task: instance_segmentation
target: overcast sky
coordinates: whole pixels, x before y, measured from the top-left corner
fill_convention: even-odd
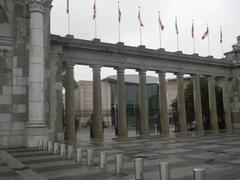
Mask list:
[[[231,46],[236,43],[236,38],[240,33],[240,14],[239,10],[240,4],[240,0],[140,0],[120,0],[120,6],[122,14],[121,29],[121,41],[130,46],[139,46],[140,42],[139,37],[138,7],[141,6],[141,16],[144,26],[142,29],[142,38],[143,44],[148,48],[156,49],[159,48],[159,36],[158,11],[161,11],[161,19],[165,27],[162,33],[162,46],[165,50],[173,52],[177,50],[177,45],[175,27],[175,16],[178,16],[179,42],[180,50],[184,53],[193,54],[193,46],[191,34],[192,18],[195,22],[195,30],[196,52],[202,56],[208,56],[208,40],[201,40],[201,37],[206,30],[207,22],[209,26],[209,34],[211,55],[217,58],[222,58],[220,39],[220,25],[223,29],[223,42],[224,52],[231,51]],[[90,40],[94,39],[94,22],[92,18],[93,14],[93,8],[94,0],[70,0],[70,15],[71,33],[76,38]],[[116,43],[118,40],[118,21],[117,0],[97,0],[97,31],[98,37],[103,42]],[[51,33],[65,36],[68,32],[66,8],[66,0],[53,0],[53,5],[51,17]],[[92,80],[92,73],[90,68],[86,66],[75,66],[75,76],[76,80]],[[112,68],[102,68],[102,78],[116,73]],[[126,73],[137,73],[133,70],[127,70]],[[157,76],[152,72],[148,72],[147,74]]]

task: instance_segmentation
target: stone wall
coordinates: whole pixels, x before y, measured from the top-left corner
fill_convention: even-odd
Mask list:
[[[21,0],[16,1],[10,0],[0,0],[1,10],[0,14],[5,14],[7,18],[6,21],[0,24],[0,146],[18,146],[24,144],[24,133],[25,125],[27,121],[27,109],[28,99],[27,95],[28,69],[28,43],[29,39],[27,33],[28,35],[28,19],[27,8],[25,5],[25,1]]]

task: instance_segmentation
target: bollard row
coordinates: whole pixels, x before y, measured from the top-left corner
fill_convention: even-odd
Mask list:
[[[74,147],[69,145],[69,146],[64,145],[66,144],[60,144],[56,142],[46,141],[48,140],[44,139],[42,140],[38,140],[37,144],[38,146],[38,150],[46,151],[47,152],[52,152],[55,154],[60,154],[60,157],[65,157],[67,154],[67,159],[70,159],[69,160],[74,158]],[[134,162],[135,172],[135,180],[144,180],[144,159],[142,158],[135,158]],[[159,165],[159,174],[160,180],[170,180],[170,163],[168,162],[161,162]],[[123,154],[116,154],[115,157],[115,174],[116,176],[120,176],[124,174],[124,165]],[[193,176],[194,180],[206,180],[206,176],[205,169],[203,168],[194,168],[193,171]],[[107,152],[102,150],[99,154],[99,168],[102,169],[106,169],[107,167]],[[86,154],[86,159],[88,168],[89,167],[94,166],[94,153],[93,149],[87,149]],[[80,163],[83,159],[83,152],[82,148],[77,147],[79,148],[76,148],[76,161]]]

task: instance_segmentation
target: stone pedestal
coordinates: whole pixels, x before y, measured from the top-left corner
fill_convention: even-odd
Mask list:
[[[149,131],[148,114],[148,97],[147,92],[146,75],[146,71],[142,69],[140,69],[139,71],[138,69],[139,75],[139,97],[140,115],[140,135],[143,137],[149,136]]]
[[[216,98],[215,83],[215,78],[211,76],[209,77],[208,78],[208,87],[209,103],[210,117],[210,121],[211,129],[212,131],[217,132],[219,131],[217,115],[217,111]]]
[[[197,133],[203,133],[204,130],[202,118],[202,111],[201,96],[200,79],[199,75],[194,75],[192,76],[193,80],[193,89],[194,105],[194,116],[196,124],[196,129]]]
[[[118,102],[118,122],[119,120],[118,127],[118,137],[120,138],[124,138],[128,136],[127,124],[126,117],[126,101],[125,88],[124,73],[124,69],[122,68],[117,68],[117,84]]]
[[[185,134],[187,133],[186,116],[185,98],[184,91],[184,87],[183,74],[179,73],[176,74],[177,78],[177,97],[178,113],[178,117],[179,121],[180,131],[181,134]]]
[[[100,71],[101,67],[97,65],[93,65],[95,66],[92,66],[93,70],[93,112],[92,129],[92,138],[95,140],[102,140],[103,138],[103,129],[102,125],[103,121],[102,112],[102,104],[101,87],[101,78]]]
[[[73,64],[66,63],[65,66],[65,73],[66,71],[65,78],[65,102],[66,112],[66,116],[65,121],[66,119],[65,125],[66,123],[65,136],[65,140],[66,144],[71,145],[75,144],[76,142],[75,122],[75,115],[74,96],[74,81],[73,68]]]
[[[232,126],[231,115],[230,102],[229,87],[228,78],[223,78],[222,81],[222,89],[223,101],[224,113],[224,117],[225,127],[227,131],[232,131]]]
[[[165,72],[159,71],[158,70],[159,80],[159,99],[160,117],[160,131],[161,135],[165,135],[163,136],[169,135],[169,126],[168,111],[167,98],[166,91],[166,87]]]

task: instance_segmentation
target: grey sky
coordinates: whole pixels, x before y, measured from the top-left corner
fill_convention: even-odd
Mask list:
[[[201,40],[201,37],[206,29],[206,24],[209,23],[210,39],[210,44],[211,54],[217,58],[221,58],[221,47],[219,42],[220,38],[220,26],[223,26],[223,44],[225,52],[230,51],[233,44],[236,43],[236,38],[240,33],[240,25],[239,21],[240,15],[239,10],[240,4],[240,0],[140,0],[120,0],[120,5],[122,13],[121,34],[121,41],[128,45],[135,46],[139,46],[139,23],[137,17],[139,4],[141,4],[141,16],[144,26],[142,31],[143,43],[146,47],[155,49],[159,48],[158,11],[161,11],[161,18],[165,28],[162,34],[162,47],[169,51],[177,51],[175,27],[175,16],[178,15],[178,26],[180,35],[179,38],[180,50],[188,54],[193,53],[193,48],[191,34],[192,18],[195,22],[196,52],[203,56],[208,56],[208,51],[207,40]],[[94,21],[92,20],[94,0],[70,0],[70,5],[71,33],[77,38],[89,40],[94,39]],[[118,40],[118,23],[117,0],[97,0],[97,21],[98,37],[104,42],[116,43]],[[63,36],[67,35],[67,25],[66,0],[53,0],[53,5],[51,19],[51,33]],[[80,66],[75,66],[75,77],[77,80],[82,79],[91,79],[91,68]],[[102,78],[115,73],[116,72],[109,68],[102,68]],[[135,71],[127,71],[128,74]],[[155,75],[152,72],[147,74]]]

